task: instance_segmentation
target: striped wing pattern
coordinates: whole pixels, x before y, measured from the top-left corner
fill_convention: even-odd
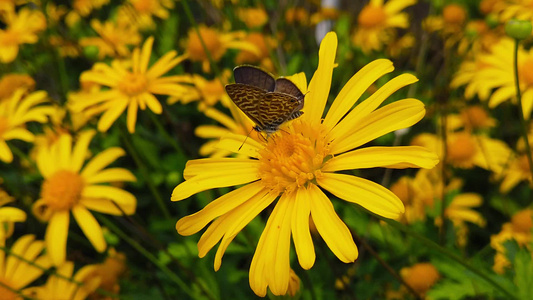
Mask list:
[[[304,94],[298,89],[296,85],[286,78],[278,78],[276,81],[271,74],[257,67],[244,65],[234,68],[235,84],[228,84],[225,88],[229,96],[232,100],[256,125],[254,128],[258,131],[263,131],[269,134],[278,130],[280,125],[289,120],[295,119],[304,113],[301,110],[304,104]]]

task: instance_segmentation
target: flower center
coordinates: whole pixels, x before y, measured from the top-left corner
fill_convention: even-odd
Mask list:
[[[138,74],[128,73],[119,84],[119,89],[125,94],[129,96],[136,96],[146,91],[147,89],[148,82],[146,78],[143,74]]]
[[[476,148],[474,143],[468,134],[458,134],[454,140],[449,143],[448,148],[448,155],[449,159],[453,161],[458,163],[467,162],[474,156],[476,152]]]
[[[156,4],[154,1],[150,0],[139,0],[137,1],[132,1],[132,4],[137,11],[141,13],[146,13],[151,12],[153,11]]]
[[[259,170],[261,181],[267,187],[279,193],[286,192],[291,192],[311,181],[321,176],[321,167],[329,155],[329,147],[325,142],[326,130],[324,125],[311,126],[300,120],[294,120],[292,124],[274,135],[268,138],[266,147],[259,152],[260,158],[260,165]]]
[[[466,13],[465,9],[461,6],[456,4],[451,4],[444,7],[443,12],[443,18],[445,23],[451,25],[455,25],[459,26],[463,24],[465,22],[466,18]]]
[[[10,287],[16,290],[11,283],[4,278],[0,278],[0,295],[2,295],[2,300],[14,300],[19,298],[19,296],[15,293],[6,287]]]
[[[412,203],[415,192],[412,186],[412,180],[406,177],[402,177],[394,184],[390,187],[390,189],[405,205],[409,205]]]
[[[60,170],[44,181],[41,192],[41,197],[49,207],[55,210],[66,210],[70,209],[76,205],[80,199],[84,184],[82,177],[78,174],[74,172],[66,170]]]
[[[203,41],[207,49],[211,54],[213,59],[217,61],[221,58],[225,51],[222,46],[222,44],[216,31],[212,29],[204,27],[199,27],[199,31]],[[189,40],[187,44],[187,51],[191,60],[196,61],[202,61],[207,59],[207,56],[204,50],[204,48],[197,33],[194,30],[189,33]]]
[[[528,58],[519,68],[520,74],[520,78],[523,82],[529,86],[533,86],[533,58]]]
[[[358,19],[358,24],[363,27],[370,28],[376,27],[383,24],[387,16],[382,6],[375,6],[369,5],[364,7],[360,13]]]

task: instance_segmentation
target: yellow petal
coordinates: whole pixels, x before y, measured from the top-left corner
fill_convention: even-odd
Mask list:
[[[101,117],[98,123],[97,127],[100,132],[104,132],[108,130],[111,126],[125,110],[129,102],[127,98],[121,98],[117,100],[113,100],[113,104]]]
[[[90,179],[93,175],[94,176],[100,171],[112,163],[118,158],[125,155],[125,151],[118,147],[113,147],[107,149],[100,153],[90,160],[87,164],[83,169],[81,173],[81,176],[86,179]]]
[[[368,180],[358,177],[344,174],[324,173],[322,177],[317,179],[319,185],[339,198],[349,202],[355,203],[374,213],[390,219],[397,219],[405,210],[402,201],[392,192],[380,185]]]
[[[299,262],[303,269],[308,270],[313,266],[316,258],[314,247],[309,227],[309,220],[311,211],[310,200],[311,199],[310,192],[307,188],[302,187],[297,190],[295,200],[295,209],[293,210],[293,214],[291,227],[295,248]]]
[[[51,259],[54,265],[58,266],[65,262],[66,256],[66,248],[67,238],[69,226],[69,210],[55,212],[51,218],[47,227],[45,235],[45,240],[47,248],[47,252]]]
[[[259,179],[259,175],[257,167],[258,162],[253,164],[250,160],[250,166],[242,166],[239,170],[235,169],[230,172],[224,169],[208,170],[207,169],[201,174],[195,176],[178,185],[173,191],[171,201],[177,201],[182,200],[191,196],[199,192],[215,188],[233,186],[248,183]]]
[[[260,192],[263,196],[266,192],[262,191],[264,187],[260,182],[256,182],[244,186],[228,193],[227,193],[213,201],[197,213],[184,217],[176,223],[176,228],[179,234],[186,236],[194,234],[199,231],[214,219],[235,209],[243,203],[254,197]]]
[[[143,44],[140,56],[139,63],[139,70],[138,68],[139,73],[143,74],[147,71],[152,49],[154,39],[151,35],[150,37],[146,39],[145,43]]]
[[[3,134],[3,139],[6,140],[10,140],[15,139],[22,140],[28,142],[33,142],[35,138],[33,134],[31,132],[24,128],[14,128],[9,130]]]
[[[57,143],[58,147],[58,154],[61,159],[60,162],[59,168],[64,169],[69,169],[71,164],[72,139],[72,136],[69,134],[62,134],[59,139]]]
[[[10,149],[7,144],[4,140],[0,139],[0,160],[6,163],[11,163],[13,159],[13,155]]]
[[[410,74],[401,74],[386,83],[365,100],[350,111],[336,126],[335,125],[340,114],[340,112],[331,122],[331,126],[334,126],[333,130],[328,134],[328,140],[332,140],[341,138],[346,135],[351,133],[353,129],[358,123],[381,105],[388,97],[401,88],[417,81],[418,79],[414,76]],[[376,72],[381,72],[375,75],[381,75],[388,71],[388,70],[379,71],[382,69],[377,69]],[[382,68],[387,67],[387,64],[383,64]]]
[[[309,187],[309,194],[310,198],[311,214],[317,230],[333,253],[343,262],[348,263],[355,261],[358,256],[358,251],[351,234],[349,230],[342,220],[338,216],[335,211],[331,202],[323,192],[316,186],[312,184]]]
[[[322,41],[319,50],[319,61],[317,69],[312,78],[309,84],[308,91],[305,101],[305,113],[302,117],[311,122],[320,122],[329,94],[335,57],[337,48],[337,35],[333,32],[328,32]]]
[[[82,198],[87,198],[108,199],[113,201],[119,206],[120,206],[128,214],[129,208],[127,212],[125,209],[136,205],[136,199],[134,195],[124,190],[115,187],[109,186],[95,185],[87,186],[83,189],[82,194]]]
[[[162,112],[162,106],[158,99],[153,95],[149,93],[145,93],[142,95],[141,96],[143,100],[150,109],[152,111],[156,114],[161,114]]]
[[[437,164],[439,160],[437,155],[423,147],[415,146],[396,146],[394,147],[370,147],[358,149],[336,156],[326,162],[321,171],[327,172],[356,169],[380,167],[395,168],[422,168],[431,169]]]
[[[35,239],[35,236],[31,234],[27,234],[18,239],[13,245],[10,250],[12,252],[17,255],[25,258],[25,253]],[[16,275],[17,268],[20,264],[21,260],[17,257],[13,256],[8,256],[3,275],[9,278]],[[3,250],[2,253],[6,253]],[[1,241],[4,242],[6,241]]]
[[[102,229],[97,221],[94,217],[86,208],[81,205],[76,205],[72,210],[73,215],[83,232],[88,239],[96,250],[101,253],[105,250],[106,246],[106,242],[105,242]]]
[[[138,106],[136,102],[137,101],[130,101],[128,105],[127,112],[127,128],[129,133],[133,133],[135,132],[135,128],[137,117]]]
[[[241,154],[251,157],[256,158],[258,157],[258,151],[264,147],[261,143],[251,138],[247,138],[243,135],[230,133],[222,137],[219,143],[217,144],[217,148],[226,150],[234,153]]]
[[[0,222],[22,222],[26,220],[26,213],[20,209],[13,207],[0,207]]]
[[[378,59],[366,65],[355,74],[344,86],[333,102],[325,118],[324,123],[328,128],[332,129],[344,115],[351,110],[353,106],[361,96],[368,88],[369,86],[382,76],[393,71],[394,69],[391,61],[387,59]]]
[[[183,175],[186,180],[192,179],[194,176],[201,175],[208,170],[215,172],[232,173],[249,172],[250,170],[257,169],[259,163],[257,160],[253,160],[246,158],[229,158],[211,158],[199,159],[191,160],[186,163],[186,167]]]
[[[394,102],[375,111],[362,120],[357,124],[344,136],[333,140],[331,144],[331,152],[334,154],[342,153],[348,151],[386,134],[393,131],[411,126],[423,118],[425,113],[424,104],[418,100],[414,99],[406,99]]]
[[[266,194],[261,198],[257,197],[257,200],[253,199],[242,205],[230,214],[227,214],[226,218],[228,225],[215,256],[214,265],[215,272],[220,268],[223,255],[231,242],[240,231],[261,212],[271,204],[278,196],[271,194]]]
[[[79,204],[84,206],[90,210],[108,214],[121,216],[125,214],[130,215],[135,213],[136,203],[134,202],[127,203],[123,203],[118,207],[113,201],[106,199],[82,198]]]
[[[74,147],[72,157],[70,169],[78,174],[85,160],[87,153],[88,147],[90,143],[96,132],[95,130],[87,130],[82,132],[79,136],[77,141]]]
[[[91,184],[110,182],[136,181],[136,178],[129,170],[121,168],[109,168],[104,170],[103,170],[92,176],[85,181],[86,183]]]
[[[259,244],[253,257],[249,275],[250,279],[250,285],[256,294],[261,296],[266,290],[266,284],[270,287],[271,292],[275,295],[283,295],[287,292],[290,276],[290,259],[289,261],[290,245],[291,221],[294,205],[294,197],[288,197],[284,194],[277,203],[268,220],[264,230],[260,238]]]

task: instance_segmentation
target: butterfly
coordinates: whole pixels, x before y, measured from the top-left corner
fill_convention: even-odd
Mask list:
[[[259,132],[265,132],[268,136],[278,130],[280,125],[289,120],[297,118],[303,114],[302,110],[305,96],[293,82],[285,78],[274,79],[273,75],[257,67],[246,65],[234,67],[234,77],[236,83],[226,85],[225,90],[236,106],[244,112],[255,124],[254,129]]]

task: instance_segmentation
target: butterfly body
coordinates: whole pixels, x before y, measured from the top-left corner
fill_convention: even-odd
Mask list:
[[[304,94],[300,91],[296,85],[286,78],[280,78],[276,79],[270,74],[256,67],[246,65],[237,67],[234,70],[235,84],[229,84],[225,86],[226,91],[234,103],[256,124],[254,129],[259,132],[265,132],[267,136],[277,131],[280,125],[289,120],[297,118],[303,114]]]

